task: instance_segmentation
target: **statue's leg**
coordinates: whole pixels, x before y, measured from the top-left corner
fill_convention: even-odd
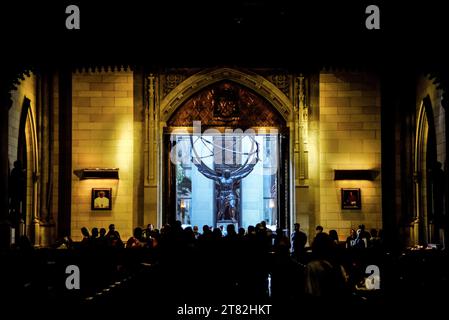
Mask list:
[[[222,197],[219,197],[218,200],[219,200],[218,203],[218,213],[217,220],[222,220],[223,214],[223,204]]]
[[[235,211],[236,213],[236,206],[235,201],[236,200],[232,199],[229,201],[230,207],[230,216],[232,221],[235,222],[236,222]]]

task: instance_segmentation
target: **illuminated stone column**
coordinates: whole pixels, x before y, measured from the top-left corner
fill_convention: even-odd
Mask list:
[[[41,136],[40,140],[41,152],[41,178],[40,201],[40,220],[39,243],[42,246],[48,246],[52,244],[54,240],[55,227],[52,204],[53,198],[53,182],[54,176],[53,172],[54,156],[54,109],[53,74],[50,72],[42,76],[41,97],[40,128]]]
[[[298,162],[299,170],[299,185],[307,185],[308,175],[308,133],[309,112],[307,91],[308,83],[308,79],[301,75],[299,78],[299,91],[298,100],[299,100],[297,116],[298,116],[299,142],[299,164]]]
[[[309,176],[309,148],[314,146],[313,141],[310,145],[309,132],[309,102],[310,104],[309,89],[310,75],[306,76],[301,74],[293,78],[293,103],[294,109],[293,116],[295,129],[293,138],[294,144],[294,156],[295,178],[295,200],[296,222],[300,223],[302,228],[309,234],[309,227],[315,222],[314,201],[313,191],[314,193],[313,183],[315,180]]]
[[[156,105],[156,91],[157,93],[156,87],[157,79],[154,74],[150,74],[147,79],[148,83],[148,105],[145,110],[147,127],[147,140],[148,163],[146,176],[146,186],[153,186],[153,187],[157,185],[157,153],[158,113],[158,109]]]
[[[308,107],[306,103],[307,99],[306,92],[306,85],[308,81],[306,77],[301,75],[294,78],[294,92],[293,101],[294,111],[293,115],[294,125],[294,137],[292,137],[294,141],[295,179],[296,186],[303,186],[307,185],[308,173]]]
[[[158,182],[159,154],[159,141],[160,137],[159,118],[159,76],[151,72],[145,79],[145,144],[144,148],[145,152],[144,161],[144,189],[144,225],[151,223],[155,226],[158,222],[157,216],[158,210],[157,196]]]

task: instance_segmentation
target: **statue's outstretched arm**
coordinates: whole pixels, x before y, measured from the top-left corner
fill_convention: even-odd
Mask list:
[[[246,166],[241,169],[236,170],[234,174],[230,174],[235,178],[238,179],[242,179],[249,175],[253,170],[258,161],[258,159],[256,159],[255,163],[249,164],[246,165]]]
[[[199,164],[197,159],[193,158],[192,161],[192,162],[204,176],[210,179],[215,180],[217,181],[219,178],[218,174],[213,170],[208,167],[202,160],[199,160]]]
[[[250,157],[248,156],[245,161],[243,165],[238,169],[231,173],[232,176],[237,179],[242,179],[244,178],[251,173],[254,168],[254,166],[258,163],[259,159],[258,154],[259,156],[259,144],[254,140],[255,145],[256,149],[256,157],[252,159],[252,163],[248,164]],[[253,153],[254,143],[253,145],[250,152]]]

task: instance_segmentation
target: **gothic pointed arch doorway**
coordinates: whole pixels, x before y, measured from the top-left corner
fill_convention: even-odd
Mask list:
[[[24,96],[21,110],[18,131],[17,154],[16,160],[14,163],[15,171],[21,171],[23,176],[23,182],[19,177],[14,183],[13,191],[17,200],[12,202],[11,207],[16,233],[16,238],[23,235],[27,235],[34,244],[39,244],[38,234],[39,221],[38,218],[38,201],[39,153],[35,115],[31,104],[31,100]]]
[[[185,225],[206,225],[217,226],[232,223],[237,227],[246,227],[264,221],[269,227],[286,229],[290,228],[291,213],[290,194],[291,190],[288,116],[289,105],[284,105],[287,100],[278,89],[269,86],[264,78],[264,86],[257,86],[257,76],[248,83],[249,75],[227,69],[219,72],[212,70],[215,80],[210,77],[207,85],[200,81],[201,86],[193,85],[196,90],[187,97],[180,95],[178,90],[178,99],[182,96],[183,100],[174,108],[169,99],[161,104],[161,109],[164,128],[162,132],[161,187],[161,223],[171,223],[178,219]],[[207,166],[219,175],[223,175],[226,168],[237,169],[245,163],[245,156],[252,147],[248,134],[253,136],[259,151],[260,160],[255,164],[252,172],[232,185],[235,198],[235,215],[230,214],[231,208],[228,201],[223,201],[226,205],[224,212],[220,212],[220,194],[223,199],[219,183],[207,177],[191,160],[192,152],[196,151]],[[200,140],[193,141],[192,136],[195,132],[201,136]],[[193,126],[194,122],[200,124],[201,130]],[[187,161],[176,161],[185,157]],[[272,96],[270,100],[264,96]]]
[[[443,211],[443,203],[442,184],[440,181],[443,176],[441,163],[437,162],[436,137],[434,118],[431,101],[429,96],[423,99],[418,115],[415,140],[415,157],[414,161],[415,179],[415,209],[416,215],[414,225],[414,232],[415,244],[424,245],[437,242],[437,237],[439,226],[440,217]]]

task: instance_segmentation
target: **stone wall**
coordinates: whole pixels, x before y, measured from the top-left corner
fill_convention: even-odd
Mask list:
[[[362,73],[352,73],[340,72],[332,73],[322,72],[320,76],[319,129],[319,194],[319,210],[316,219],[316,224],[321,224],[327,233],[331,228],[337,230],[341,241],[349,235],[350,228],[356,229],[363,222],[368,230],[372,228],[378,229],[382,227],[381,205],[381,183],[380,179],[381,157],[381,144],[380,93],[379,82],[376,77]],[[364,180],[334,180],[334,169],[374,169],[380,173],[374,181]],[[356,210],[341,209],[341,188],[361,188],[361,210]]]
[[[72,112],[73,116],[72,123],[73,127],[72,138],[72,170],[92,167],[97,168],[108,168],[115,167],[119,168],[119,180],[80,180],[74,174],[72,181],[72,215],[71,226],[73,239],[78,241],[81,237],[80,228],[85,226],[90,230],[94,227],[107,229],[109,224],[114,223],[125,242],[132,232],[134,216],[133,203],[134,199],[133,194],[134,165],[133,152],[134,113],[133,106],[133,72],[117,71],[115,72],[77,73],[73,74]],[[112,188],[112,210],[108,211],[91,210],[91,188]]]

